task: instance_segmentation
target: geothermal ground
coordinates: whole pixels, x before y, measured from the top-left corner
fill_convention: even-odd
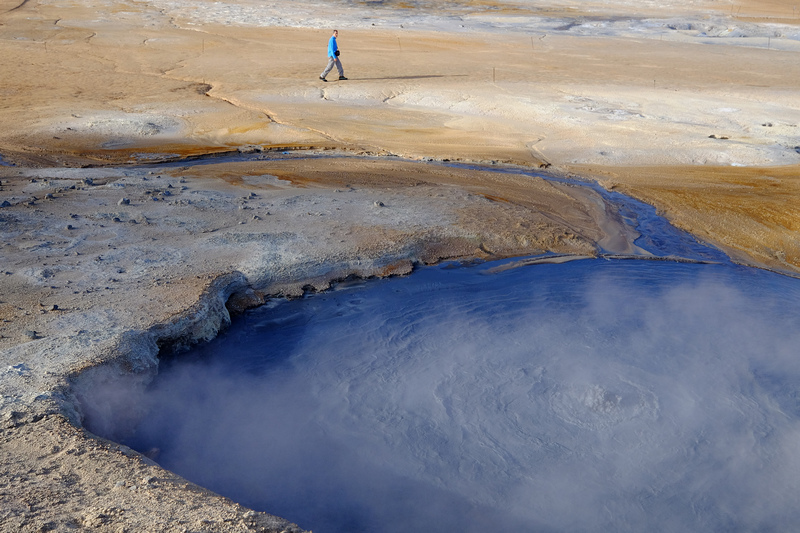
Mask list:
[[[276,531],[300,529],[278,518],[249,510],[191,484],[123,446],[94,437],[82,427],[84,391],[99,386],[141,388],[157,373],[159,352],[211,339],[234,315],[271,297],[324,289],[337,279],[410,273],[414,265],[449,258],[493,258],[551,253],[571,255],[644,254],[614,208],[593,191],[509,172],[500,175],[446,162],[539,169],[557,176],[582,176],[650,203],[676,225],[726,252],[735,261],[792,275],[800,274],[800,91],[800,12],[790,0],[548,3],[534,1],[482,2],[216,2],[176,0],[73,2],[0,0],[0,362],[0,525],[3,531]],[[347,81],[319,80],[331,28],[337,27]],[[240,157],[192,158],[234,153]]]

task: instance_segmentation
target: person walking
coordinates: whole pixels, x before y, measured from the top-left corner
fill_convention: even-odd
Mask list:
[[[344,76],[344,72],[342,64],[339,58],[340,53],[337,42],[338,30],[333,30],[333,33],[328,42],[328,63],[325,69],[320,76],[320,78],[323,82],[327,82],[326,77],[331,70],[336,66],[339,74],[339,80],[345,80],[349,79]]]

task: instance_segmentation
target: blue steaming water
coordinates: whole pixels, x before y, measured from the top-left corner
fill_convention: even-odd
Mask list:
[[[682,264],[666,262],[586,260],[559,265],[539,265],[503,270],[491,264],[426,267],[406,278],[340,284],[336,290],[292,301],[277,300],[247,314],[218,339],[167,366],[148,395],[152,410],[128,443],[138,450],[160,449],[160,464],[243,504],[283,516],[317,532],[474,531],[712,531],[785,529],[800,522],[800,315],[799,280],[729,264]]]
[[[648,205],[576,180],[575,185],[595,187],[641,235],[636,244],[658,257],[677,256],[708,263],[619,260],[589,260],[508,268],[525,261],[426,267],[405,278],[341,283],[332,291],[292,301],[276,300],[246,314],[218,339],[165,365],[145,400],[150,412],[126,443],[143,452],[158,450],[158,461],[165,467],[248,506],[283,516],[317,532],[484,531],[713,531],[789,529],[800,522],[800,280],[734,265],[721,254],[671,226]]]

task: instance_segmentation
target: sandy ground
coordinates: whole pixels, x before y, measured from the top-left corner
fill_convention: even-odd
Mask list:
[[[0,0],[0,321],[0,390],[0,525],[3,531],[244,531],[298,529],[288,522],[243,508],[179,479],[140,455],[86,433],[81,398],[87,387],[142,388],[157,371],[159,349],[210,339],[234,314],[275,294],[296,295],[346,277],[405,274],[416,264],[451,258],[488,258],[549,252],[574,255],[641,254],[613,210],[595,194],[514,174],[501,175],[440,165],[443,160],[523,166],[590,177],[654,205],[678,225],[726,251],[739,262],[797,275],[800,271],[797,200],[800,186],[800,13],[791,1],[546,3],[540,2],[418,2],[411,11],[401,2],[295,2],[289,11],[282,2],[130,1],[72,2]],[[347,82],[318,80],[331,25],[338,26]],[[252,154],[247,161],[149,168],[143,164],[227,151]]]

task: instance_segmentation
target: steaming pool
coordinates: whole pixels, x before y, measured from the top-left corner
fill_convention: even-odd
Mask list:
[[[541,176],[596,190],[640,235],[635,244],[656,260],[605,258],[553,264],[533,258],[484,263],[452,263],[416,269],[409,277],[345,281],[327,292],[293,300],[276,299],[239,317],[218,339],[163,363],[143,402],[146,415],[131,434],[126,413],[87,419],[87,428],[155,458],[164,467],[249,507],[282,516],[315,533],[437,531],[677,531],[792,530],[800,521],[800,279],[732,264],[725,255],[673,227],[651,207],[595,184]]]
[[[600,259],[522,266],[518,261],[426,267],[405,278],[342,283],[331,291],[296,300],[277,300],[247,313],[215,341],[164,365],[147,398],[149,413],[126,443],[140,452],[155,452],[159,464],[242,504],[287,518],[314,532],[485,531],[712,531],[789,529],[800,520],[800,280],[734,265]]]

